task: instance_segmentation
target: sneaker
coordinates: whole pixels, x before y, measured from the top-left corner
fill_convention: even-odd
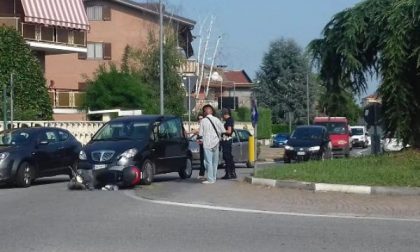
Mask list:
[[[216,182],[204,181],[203,180],[202,184],[214,184]]]

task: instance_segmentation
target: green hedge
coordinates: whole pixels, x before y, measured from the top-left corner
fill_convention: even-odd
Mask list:
[[[272,127],[272,132],[273,134],[284,133],[288,134],[289,132],[289,125],[285,124],[273,124]],[[293,126],[292,129],[293,131]]]
[[[259,113],[258,130],[257,135],[258,139],[271,139],[272,135],[272,125],[271,114],[271,110],[267,108],[259,108]]]

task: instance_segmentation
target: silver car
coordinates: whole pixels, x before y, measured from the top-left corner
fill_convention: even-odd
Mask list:
[[[249,169],[253,167],[249,160],[249,146],[248,142],[251,135],[248,130],[240,129],[235,129],[233,134],[232,153],[235,163],[246,164]],[[190,138],[189,144],[189,148],[192,153],[193,161],[193,165],[200,165],[200,147],[197,142],[196,135]],[[220,152],[219,164],[222,166],[224,164],[222,152]]]

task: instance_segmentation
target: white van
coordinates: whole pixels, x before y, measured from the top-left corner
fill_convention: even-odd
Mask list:
[[[351,140],[353,147],[358,147],[367,148],[370,144],[370,137],[365,126],[351,126]]]

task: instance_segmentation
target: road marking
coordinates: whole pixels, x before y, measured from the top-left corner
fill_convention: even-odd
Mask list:
[[[420,222],[420,219],[395,218],[383,217],[372,217],[352,215],[328,214],[313,214],[293,212],[282,212],[262,210],[228,207],[218,206],[201,204],[187,203],[176,202],[160,200],[154,200],[145,198],[135,195],[135,191],[124,191],[124,194],[129,197],[135,199],[139,201],[157,204],[164,205],[183,207],[191,208],[212,210],[219,211],[225,211],[243,213],[255,214],[276,215],[289,216],[300,217],[319,218],[342,219],[372,220],[379,221],[390,221],[413,222]]]

